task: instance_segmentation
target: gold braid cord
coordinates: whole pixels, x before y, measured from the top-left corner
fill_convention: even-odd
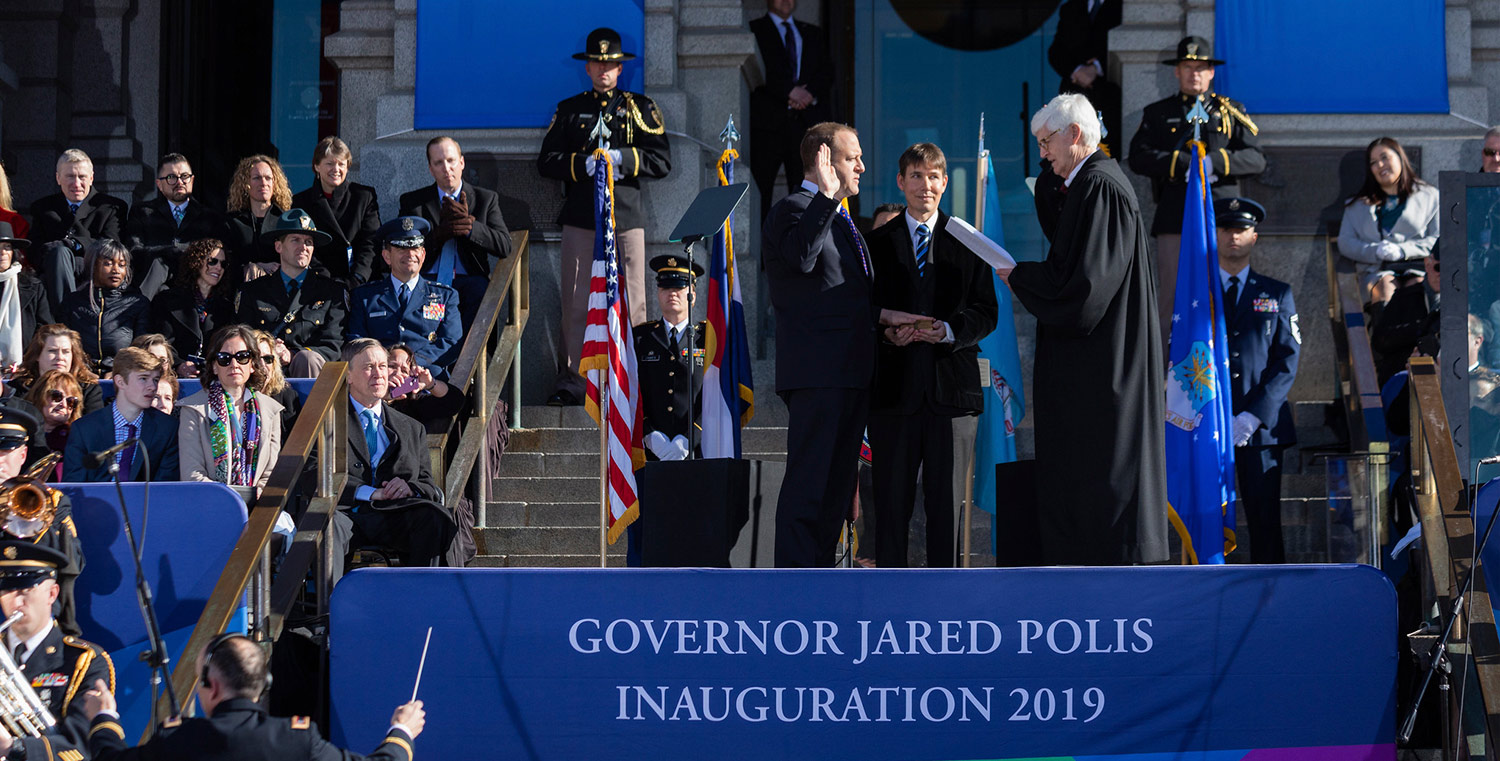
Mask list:
[[[655,109],[659,123],[655,128],[648,126],[638,105],[635,101],[633,97],[627,96],[627,101],[629,108],[629,113],[633,121],[643,132],[653,135],[659,135],[663,134],[665,130],[664,119],[661,118],[659,109]]]
[[[1224,96],[1215,94],[1215,98],[1220,106],[1221,110],[1243,124],[1249,130],[1252,135],[1258,135],[1258,128],[1255,124],[1245,113],[1234,106],[1229,99]]]

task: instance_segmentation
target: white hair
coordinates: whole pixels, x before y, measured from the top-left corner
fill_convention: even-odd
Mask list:
[[[1083,146],[1091,150],[1098,146],[1101,136],[1101,127],[1097,111],[1085,96],[1073,92],[1056,96],[1033,116],[1030,123],[1032,133],[1040,138],[1075,124],[1080,128]]]
[[[1482,139],[1487,140],[1492,137],[1500,136],[1500,126],[1491,127],[1484,135]]]
[[[92,160],[84,151],[75,148],[71,148],[64,151],[59,158],[56,166],[58,171],[62,171],[65,167],[74,164],[89,164],[92,168]]]

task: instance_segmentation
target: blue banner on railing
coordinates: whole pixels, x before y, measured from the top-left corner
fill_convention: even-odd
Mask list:
[[[568,759],[607,755],[613,759],[1007,759],[1040,757],[1218,759],[1394,759],[1395,594],[1384,574],[1364,566],[978,570],[970,571],[514,570],[364,569],[345,577],[334,593],[331,627],[334,741],[364,752],[380,742],[394,707],[410,698],[427,627],[434,627],[420,690],[429,718],[416,750],[421,756]]]

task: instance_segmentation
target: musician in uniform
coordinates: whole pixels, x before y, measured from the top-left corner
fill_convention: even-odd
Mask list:
[[[239,321],[275,337],[273,351],[289,377],[316,377],[324,363],[337,357],[343,341],[347,294],[343,286],[331,278],[309,270],[315,245],[331,240],[329,235],[316,229],[309,215],[300,209],[292,209],[279,216],[264,234],[272,239],[280,261],[280,270],[247,282],[241,290],[237,309]]]
[[[55,727],[37,736],[18,736],[0,722],[0,748],[9,748],[6,759],[83,761],[90,717],[83,712],[83,692],[101,682],[113,691],[115,675],[110,655],[97,645],[63,633],[52,617],[53,605],[59,594],[58,572],[67,562],[65,555],[45,545],[23,540],[0,540],[0,613],[7,618],[21,614],[4,634],[4,660],[12,662],[18,670],[8,689],[18,689],[17,680],[29,687],[56,721]]]
[[[42,491],[9,490],[0,501],[5,520],[0,527],[0,540],[22,540],[47,546],[62,554],[67,560],[58,570],[59,599],[56,613],[59,627],[67,634],[79,635],[73,591],[76,580],[85,563],[71,511],[71,501],[62,491],[45,487],[41,482],[54,470],[55,458],[39,460],[28,468],[28,449],[31,442],[36,441],[40,430],[39,419],[19,409],[0,407],[0,485],[36,470],[42,471],[34,486]],[[41,509],[33,518],[20,512],[30,512],[34,506]],[[46,503],[33,502],[37,498],[46,499]]]
[[[384,223],[375,236],[382,244],[381,254],[390,269],[390,274],[355,288],[352,294],[347,339],[373,337],[388,346],[399,343],[406,345],[417,363],[437,378],[445,378],[461,347],[462,329],[459,312],[459,294],[455,287],[420,276],[426,256],[424,236],[432,229],[427,220],[414,216],[403,216]]]
[[[577,369],[582,355],[595,240],[594,207],[596,161],[592,152],[607,142],[614,171],[614,209],[616,242],[625,276],[625,297],[631,326],[646,322],[644,261],[646,220],[641,198],[641,180],[664,178],[670,170],[670,152],[662,114],[654,102],[645,95],[616,88],[623,62],[635,57],[623,51],[618,32],[604,27],[589,33],[584,51],[572,57],[585,61],[593,88],[559,103],[540,150],[537,168],[543,177],[564,182],[566,198],[558,222],[562,225],[561,290],[562,355],[555,391],[548,403],[557,406],[581,405],[585,384]]]
[[[1175,57],[1161,62],[1175,67],[1180,92],[1144,107],[1141,125],[1129,144],[1128,163],[1132,171],[1151,180],[1156,207],[1151,233],[1155,241],[1159,293],[1174,293],[1189,165],[1193,154],[1187,143],[1193,138],[1194,126],[1187,117],[1200,100],[1208,120],[1201,125],[1200,136],[1206,146],[1207,174],[1215,199],[1241,196],[1240,180],[1263,173],[1267,164],[1258,144],[1258,126],[1247,116],[1244,105],[1211,90],[1215,66],[1226,62],[1213,57],[1211,45],[1201,37],[1189,36],[1180,41]],[[1164,345],[1171,326],[1172,297],[1157,299]]]
[[[326,761],[355,761],[365,758],[383,761],[413,761],[414,740],[423,730],[426,716],[420,700],[397,707],[382,743],[367,757],[342,750],[326,741],[308,716],[272,717],[258,702],[269,682],[267,650],[243,634],[228,633],[211,640],[197,657],[198,682],[195,695],[206,716],[166,719],[146,743],[134,748],[127,744],[110,685],[92,682],[84,692],[83,712],[91,724],[87,740],[94,759],[102,761],[123,761],[127,759],[193,759],[197,761]]]

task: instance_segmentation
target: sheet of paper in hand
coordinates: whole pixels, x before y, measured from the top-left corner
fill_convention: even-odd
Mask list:
[[[1016,261],[1003,247],[989,238],[965,221],[955,216],[951,216],[946,229],[960,244],[983,260],[993,268],[1009,269],[1016,267]]]

